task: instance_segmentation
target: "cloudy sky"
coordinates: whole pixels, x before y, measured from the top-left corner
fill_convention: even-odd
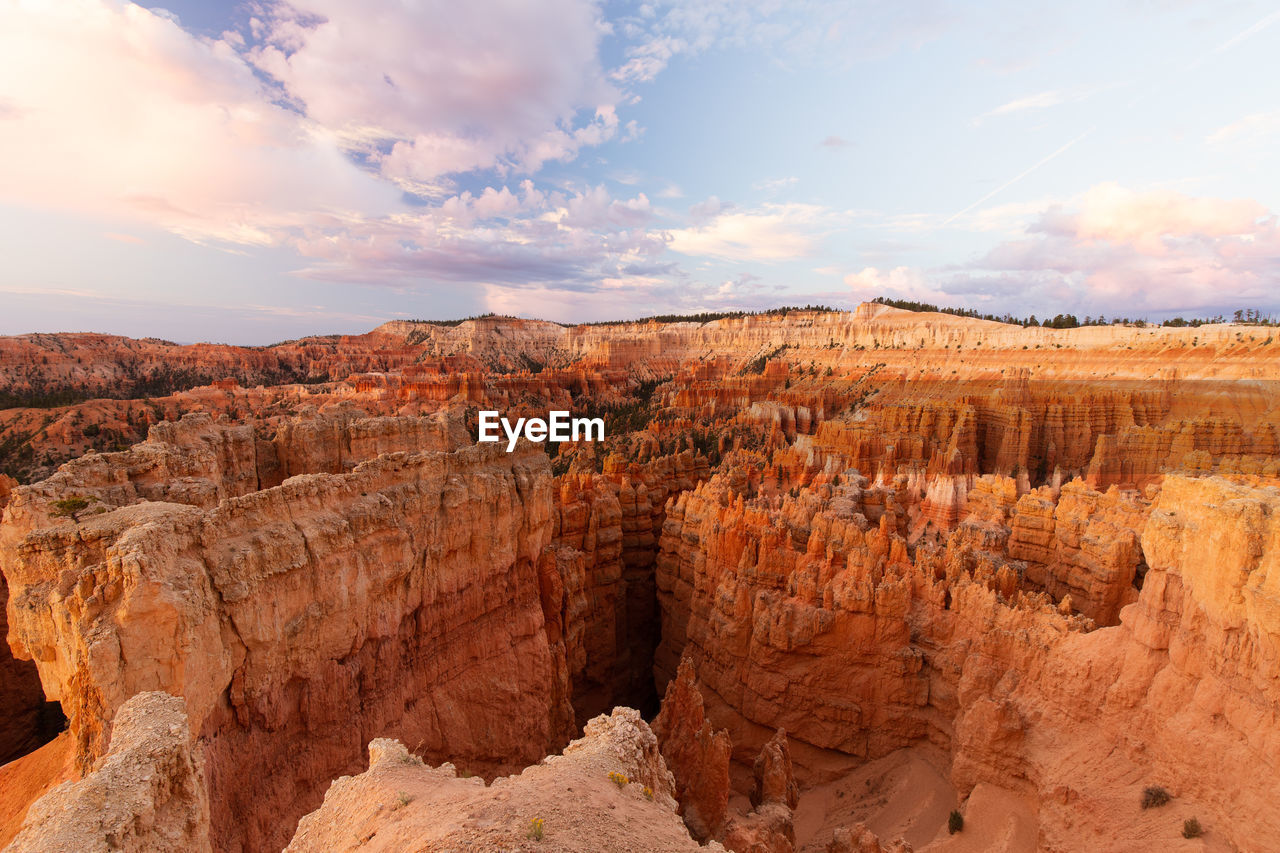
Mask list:
[[[389,318],[453,318],[487,311],[568,321],[817,302],[846,307],[880,294],[1004,313],[1137,315],[1212,314],[1249,306],[1280,312],[1280,7],[1275,2],[1156,0],[1054,3],[1019,0],[686,0],[634,3],[581,0],[166,0],[0,0],[0,333],[80,330],[257,344],[312,333],[363,331]]]

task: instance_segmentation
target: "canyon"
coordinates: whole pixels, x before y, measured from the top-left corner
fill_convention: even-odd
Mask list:
[[[390,322],[364,335],[318,337],[253,348],[67,333],[0,339],[0,631],[0,843],[13,849],[264,850],[729,850],[752,853],[918,850],[1269,850],[1280,845],[1280,615],[1280,348],[1262,325],[1027,327],[865,303],[852,312],[791,310],[710,320],[573,326],[493,316],[455,323]],[[478,442],[482,411],[516,420],[563,412],[604,422],[604,440]]]

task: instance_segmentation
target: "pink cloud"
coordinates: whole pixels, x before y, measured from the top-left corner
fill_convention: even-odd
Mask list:
[[[1110,182],[1090,188],[1080,199],[1077,212],[1046,215],[1042,223],[1044,229],[1070,233],[1078,240],[1095,240],[1115,244],[1127,244],[1149,255],[1164,254],[1170,248],[1166,241],[1243,236],[1256,233],[1260,222],[1268,215],[1265,207],[1256,201],[1247,199],[1229,200],[1191,197],[1167,190],[1136,192]]]
[[[620,96],[600,67],[597,52],[602,30],[597,7],[588,0],[552,0],[537,4],[511,0],[476,5],[443,0],[412,2],[405,0],[294,0],[269,4],[256,29],[262,43],[248,52],[253,63],[279,81],[286,93],[300,104],[309,118],[336,134],[343,144],[365,153],[380,164],[383,174],[413,189],[451,173],[490,168],[530,173],[547,161],[573,158],[579,149],[613,138],[619,126],[615,108]]]
[[[141,220],[195,239],[260,244],[272,243],[271,229],[356,209],[379,212],[391,209],[399,193],[351,163],[324,130],[275,104],[247,64],[227,42],[194,38],[171,19],[130,3],[61,0],[57,3],[9,5],[0,34],[0,85],[12,107],[0,138],[0,199],[39,208],[68,209],[112,219]]]
[[[1089,190],[1069,206],[1051,206],[1028,227],[1026,237],[1001,243],[974,262],[950,269],[938,278],[942,290],[951,295],[1001,294],[1017,288],[1037,293],[1063,308],[1120,313],[1225,309],[1227,301],[1244,305],[1275,305],[1274,282],[1280,275],[1280,229],[1275,216],[1256,200],[1200,198],[1165,190],[1138,191],[1104,183]]]

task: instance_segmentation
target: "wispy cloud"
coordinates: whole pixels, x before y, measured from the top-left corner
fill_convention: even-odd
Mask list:
[[[1276,11],[1260,19],[1250,26],[1198,57],[1189,64],[1188,70],[1195,70],[1211,59],[1231,51],[1280,20],[1280,11]]]
[[[795,176],[784,177],[764,180],[753,183],[751,188],[769,193],[776,193],[796,185],[799,179]]]
[[[988,119],[1026,112],[1048,109],[1067,104],[1084,102],[1103,91],[1116,88],[1120,83],[1094,86],[1082,86],[1066,89],[1056,89],[1043,91],[1011,100],[981,114],[974,118],[972,124],[979,125]]]
[[[1059,90],[1050,90],[1019,98],[1005,103],[986,112],[979,116],[978,120],[1030,110],[1049,108],[1063,103],[1068,100],[1067,94]]]
[[[1280,111],[1252,114],[1222,127],[1207,137],[1206,142],[1212,145],[1220,145],[1243,142],[1259,142],[1280,134]]]
[[[1096,128],[1089,128],[1085,132],[1074,138],[1035,164],[980,198],[972,204],[949,217],[940,224],[944,226],[948,225],[1024,179],[1063,154],[1077,143],[1091,134]]]

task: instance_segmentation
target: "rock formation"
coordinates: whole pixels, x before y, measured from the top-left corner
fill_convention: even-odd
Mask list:
[[[193,745],[181,699],[158,692],[136,694],[120,708],[113,725],[110,749],[83,779],[59,785],[32,805],[20,833],[6,850],[12,853],[41,853],[53,850],[99,852],[132,851],[139,853],[197,853],[211,850],[209,839],[209,809],[201,759]]]
[[[564,658],[554,656],[544,627],[537,559],[551,538],[551,480],[545,456],[529,447],[509,455],[491,445],[381,455],[340,474],[296,474],[280,486],[257,492],[261,456],[250,432],[197,419],[180,423],[130,452],[84,457],[44,484],[15,491],[3,530],[6,574],[11,581],[11,640],[19,654],[35,658],[47,696],[63,703],[86,763],[103,753],[108,723],[134,692],[159,688],[184,697],[192,728],[204,744],[217,847],[257,849],[283,843],[292,824],[280,817],[314,807],[329,779],[352,768],[369,739],[395,733],[429,756],[447,756],[479,771],[519,768],[569,739],[573,720]],[[92,504],[88,514],[77,520],[51,518],[54,496],[72,493]],[[312,462],[326,463],[325,447],[307,442]]]
[[[676,676],[668,685],[661,709],[652,726],[661,744],[663,757],[673,774],[682,817],[692,836],[699,841],[721,837],[725,826],[730,788],[729,773],[731,746],[727,732],[715,732],[706,720],[692,659],[684,659]]]
[[[8,657],[0,653],[0,759],[6,821],[66,773],[98,792],[135,697],[161,691],[177,697],[195,740],[188,759],[202,769],[209,845],[217,851],[346,848],[353,825],[390,850],[411,830],[444,845],[480,840],[533,849],[532,818],[565,850],[607,837],[613,849],[690,849],[697,839],[751,851],[1163,848],[1185,818],[1198,817],[1217,843],[1268,850],[1280,837],[1269,794],[1275,786],[1280,622],[1274,613],[1280,459],[1280,367],[1264,329],[1252,326],[1033,328],[867,305],[853,312],[800,311],[689,322],[573,326],[491,317],[451,324],[394,321],[364,335],[317,337],[254,349],[84,335],[29,335],[0,342],[0,553]],[[606,421],[604,442],[476,444],[478,409],[528,416],[559,408]],[[621,704],[653,716],[658,741],[632,716],[597,719]],[[1144,812],[1135,804],[1150,784],[1170,792],[1170,804]],[[946,815],[959,806],[966,829],[950,838]],[[456,816],[457,836],[430,822],[433,813]],[[586,740],[540,765],[585,727]],[[557,785],[584,795],[579,816]],[[147,806],[130,793],[116,817]]]
[[[561,755],[551,756],[516,775],[497,779],[488,787],[477,777],[460,777],[451,763],[429,768],[396,740],[378,739],[369,744],[369,769],[360,775],[336,780],[325,796],[322,807],[303,818],[287,851],[294,853],[364,851],[547,850],[594,852],[603,850],[666,853],[678,851],[724,851],[717,842],[703,847],[689,837],[675,812],[673,782],[658,751],[656,739],[635,710],[617,707],[610,716],[600,716],[586,725],[584,737],[568,745]]]

